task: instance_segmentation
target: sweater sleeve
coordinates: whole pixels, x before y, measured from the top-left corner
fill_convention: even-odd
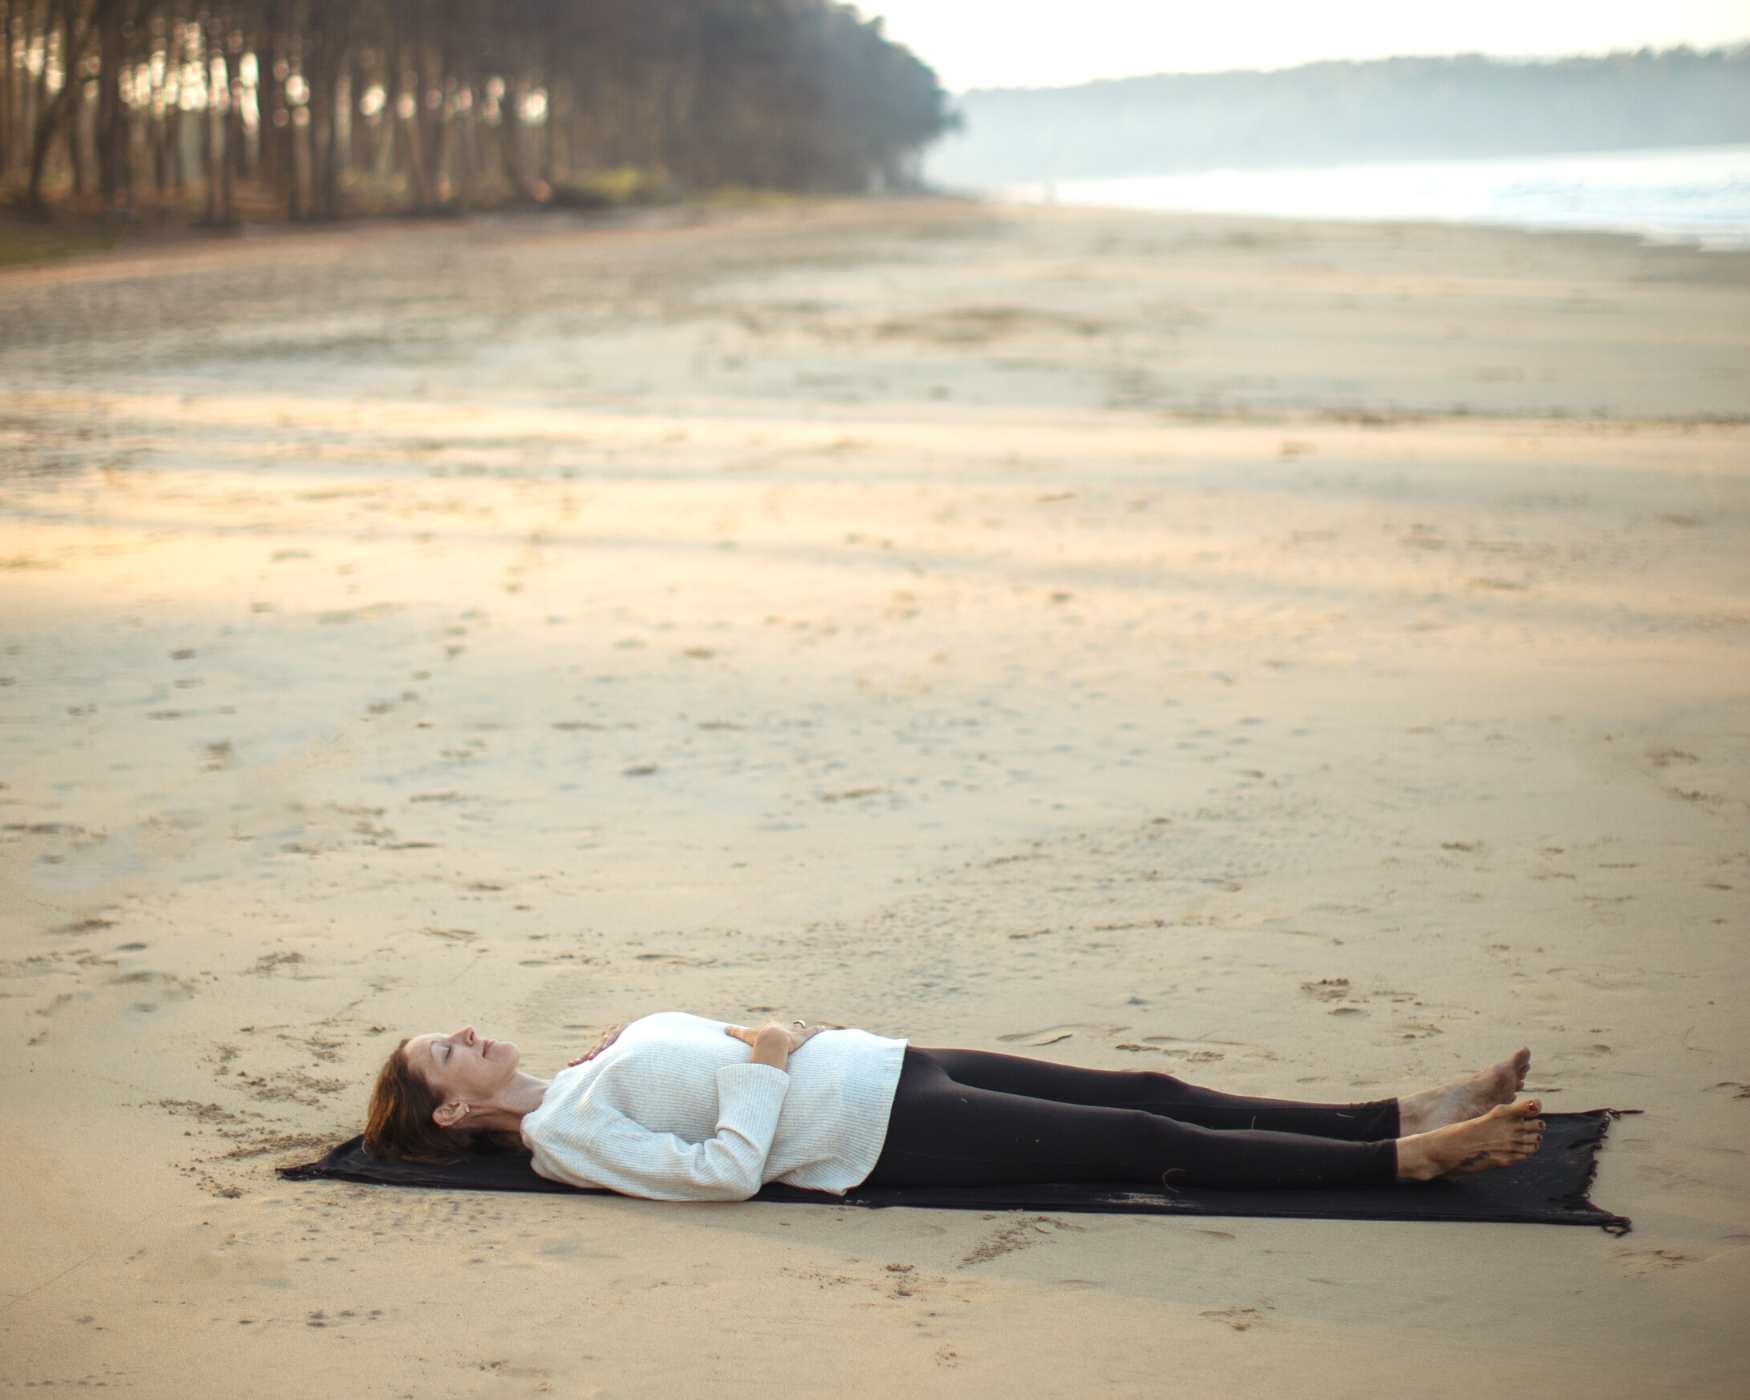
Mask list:
[[[584,1133],[559,1135],[541,1144],[542,1174],[582,1186],[603,1186],[630,1195],[659,1200],[747,1200],[763,1186],[763,1174],[789,1084],[788,1072],[766,1065],[742,1063],[717,1068],[718,1112],[715,1137],[695,1144],[675,1134],[650,1131],[618,1111],[609,1110]]]

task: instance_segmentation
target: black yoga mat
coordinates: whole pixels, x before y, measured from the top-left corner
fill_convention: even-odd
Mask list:
[[[1534,1158],[1510,1167],[1425,1182],[1364,1187],[1231,1190],[1187,1187],[1164,1193],[1105,1183],[1064,1183],[986,1187],[858,1188],[841,1197],[772,1183],[764,1187],[754,1201],[880,1207],[893,1206],[1043,1212],[1097,1212],[1395,1220],[1434,1220],[1597,1225],[1618,1236],[1631,1230],[1630,1220],[1595,1207],[1588,1198],[1598,1154],[1613,1118],[1640,1110],[1601,1109],[1579,1113],[1546,1113],[1543,1146]],[[553,1182],[534,1173],[522,1153],[477,1154],[447,1166],[380,1161],[367,1155],[358,1136],[337,1146],[319,1161],[278,1169],[281,1176],[295,1181],[324,1178],[373,1184],[456,1189],[615,1194]]]

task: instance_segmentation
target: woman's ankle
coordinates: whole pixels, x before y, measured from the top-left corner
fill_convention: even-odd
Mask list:
[[[1429,1150],[1426,1134],[1413,1134],[1395,1139],[1397,1165],[1395,1178],[1400,1181],[1411,1180],[1428,1180],[1439,1174],[1433,1155]]]

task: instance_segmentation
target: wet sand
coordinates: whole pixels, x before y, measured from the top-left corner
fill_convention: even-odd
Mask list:
[[[1168,216],[920,201],[667,218],[611,230],[537,218],[284,236],[0,273],[0,962],[6,1383],[172,1397],[247,1389],[258,1395],[1226,1394],[1277,1389],[1341,1397],[1401,1375],[1426,1394],[1733,1394],[1750,1273],[1750,1040],[1743,935],[1750,909],[1750,255],[1644,248],[1626,238]],[[964,1214],[465,1195],[279,1182],[272,1171],[357,1130],[369,1076],[400,1034],[473,1022],[546,1073],[616,1020],[671,1006],[734,1020],[796,1016],[1103,1067],[1160,1069],[1231,1091],[1326,1099],[1404,1092],[1532,1045],[1531,1091],[1554,1109],[1645,1108],[1616,1125],[1593,1194],[1635,1233],[1524,1226]]]

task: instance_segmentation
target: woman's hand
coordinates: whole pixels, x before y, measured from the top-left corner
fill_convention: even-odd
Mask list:
[[[774,1022],[768,1022],[756,1028],[729,1025],[725,1027],[725,1033],[751,1046],[757,1046],[761,1034],[767,1035],[769,1043],[781,1035],[785,1038],[787,1054],[792,1054],[815,1035],[824,1030],[836,1028],[824,1024],[808,1025],[796,1020],[788,1028]]]
[[[594,1058],[611,1045],[625,1028],[627,1023],[622,1023],[611,1028],[602,1035],[595,1046],[582,1056],[567,1062],[567,1067],[574,1067]]]

